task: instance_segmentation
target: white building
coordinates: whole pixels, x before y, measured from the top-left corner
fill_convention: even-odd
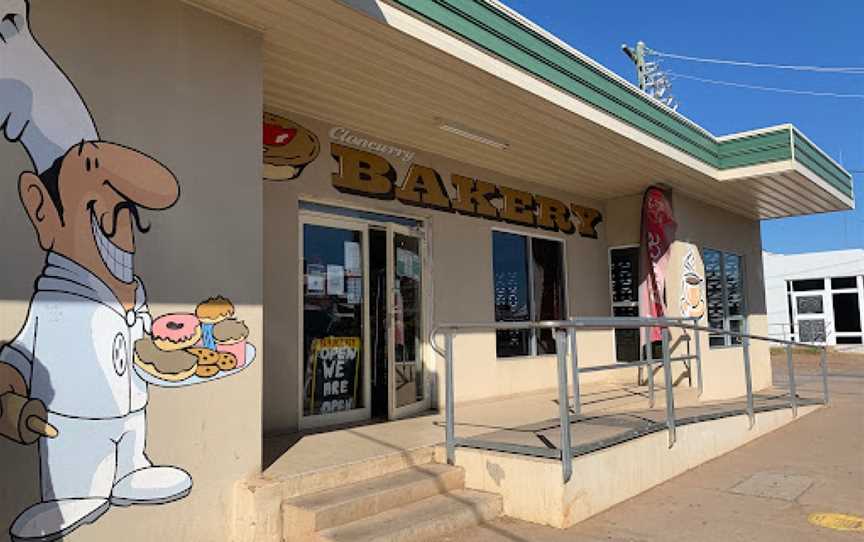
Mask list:
[[[830,345],[864,345],[864,334],[861,327],[864,322],[864,248],[788,255],[763,252],[763,260],[769,333],[774,337]]]

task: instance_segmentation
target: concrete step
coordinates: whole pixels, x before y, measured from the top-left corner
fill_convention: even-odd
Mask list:
[[[429,498],[364,519],[319,532],[317,540],[324,542],[419,542],[435,539],[493,519],[501,515],[502,509],[502,499],[500,495],[468,490],[459,490]]]
[[[432,463],[434,458],[434,446],[427,446],[416,449],[362,459],[354,462],[338,464],[308,471],[296,472],[286,471],[270,467],[262,477],[270,484],[278,484],[281,488],[281,494],[285,499],[327,490],[397,472],[407,469]]]
[[[282,506],[284,501],[303,495],[307,495],[395,473],[407,469],[428,465],[433,462],[434,446],[425,446],[380,456],[363,458],[351,463],[330,465],[315,469],[298,469],[298,465],[277,462],[260,476],[241,481],[235,486],[233,511],[234,539],[241,541],[279,541],[287,531],[284,525]]]
[[[371,479],[285,500],[282,505],[284,536],[286,540],[308,540],[312,533],[376,515],[386,511],[444,493],[464,488],[464,469],[447,465],[427,464]]]

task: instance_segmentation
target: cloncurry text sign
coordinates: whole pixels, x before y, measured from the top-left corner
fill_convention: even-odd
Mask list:
[[[596,226],[603,220],[598,210],[542,196],[477,179],[453,174],[450,181],[456,196],[451,198],[440,175],[432,168],[415,163],[410,166],[401,185],[397,185],[397,172],[383,156],[331,142],[331,152],[339,165],[339,171],[332,176],[333,187],[344,193],[386,200],[397,200],[404,204],[477,217],[571,234],[577,231],[582,237],[597,238]]]

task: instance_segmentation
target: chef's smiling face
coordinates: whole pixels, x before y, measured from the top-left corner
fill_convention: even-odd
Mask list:
[[[160,210],[171,207],[179,198],[179,188],[175,176],[156,160],[133,149],[107,142],[87,142],[73,147],[55,167],[39,176],[32,173],[21,174],[20,195],[28,214],[36,229],[42,249],[58,252],[87,268],[123,298],[134,292],[135,232],[146,233],[150,228],[141,219],[139,209]]]

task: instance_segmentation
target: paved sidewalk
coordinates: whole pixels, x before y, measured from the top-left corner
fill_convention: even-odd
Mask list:
[[[700,541],[771,542],[864,540],[864,533],[840,532],[811,525],[807,519],[811,513],[832,512],[864,516],[864,355],[836,354],[829,361],[832,404],[752,443],[699,467],[565,531],[542,527],[505,518],[490,524],[459,533],[442,541],[512,542],[629,541],[687,542]],[[799,395],[817,396],[821,390],[816,356],[795,354]],[[785,357],[779,353],[775,359],[775,383],[781,388],[785,383]]]

